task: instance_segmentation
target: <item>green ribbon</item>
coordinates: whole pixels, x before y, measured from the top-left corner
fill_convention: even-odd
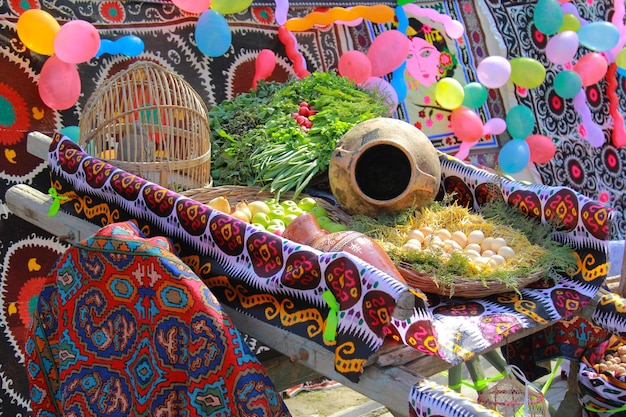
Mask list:
[[[326,322],[323,334],[323,339],[326,341],[335,341],[337,332],[338,322],[339,305],[334,296],[331,290],[327,290],[322,293],[322,297],[330,308]]]
[[[53,201],[50,207],[48,212],[48,216],[56,216],[60,208],[60,201],[62,200],[66,200],[69,198],[66,196],[60,196],[55,189],[51,187],[48,191],[49,195],[53,198]]]

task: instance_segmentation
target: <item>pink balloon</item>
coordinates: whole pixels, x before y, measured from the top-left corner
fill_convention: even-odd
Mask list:
[[[458,139],[463,142],[477,142],[482,137],[484,128],[483,122],[478,114],[472,110],[464,106],[460,106],[451,112],[451,124],[453,132]]]
[[[571,61],[575,56],[579,46],[578,36],[576,32],[569,30],[557,34],[551,38],[549,40],[546,47],[546,57],[553,63],[559,65],[563,65]]]
[[[500,118],[492,118],[485,123],[483,129],[483,136],[489,134],[495,134],[495,135],[503,133],[506,129],[506,121]]]
[[[368,80],[372,72],[372,66],[370,61],[365,53],[355,50],[344,53],[340,58],[338,64],[338,73],[354,82],[356,84],[361,84]]]
[[[506,58],[499,56],[490,56],[480,62],[477,68],[477,73],[478,81],[486,87],[495,89],[504,86],[510,78],[511,72],[511,66],[509,62]]]
[[[398,105],[398,97],[397,93],[391,84],[385,80],[381,78],[377,77],[370,77],[366,82],[362,84],[362,87],[374,91],[376,91],[384,97],[386,102],[390,107],[390,113],[393,113]]]
[[[81,80],[76,65],[65,62],[53,55],[47,59],[42,68],[39,76],[38,85],[39,94],[43,102],[49,107],[56,110],[64,110],[73,106],[77,101],[81,92]]]
[[[255,74],[253,78],[252,87],[256,89],[259,80],[268,78],[271,75],[275,68],[276,62],[276,57],[275,53],[271,50],[267,49],[263,49],[256,58],[255,63]]]
[[[525,139],[530,151],[530,161],[539,164],[545,164],[551,161],[556,152],[556,146],[550,137],[538,134],[532,134]]]
[[[71,64],[76,64],[86,62],[96,55],[100,47],[100,36],[97,30],[91,23],[81,20],[73,20],[62,25],[54,39],[54,51],[58,59]]]
[[[463,160],[467,158],[471,149],[477,142],[470,142],[465,141],[461,142],[460,147],[458,151],[454,156],[458,159]]]
[[[410,45],[409,39],[402,32],[395,30],[388,30],[376,37],[372,43],[366,55],[370,59],[372,69],[371,73],[373,77],[380,77],[392,72],[402,64],[406,59]]]
[[[590,52],[581,57],[572,68],[580,77],[582,82],[582,86],[585,87],[598,83],[605,75],[608,69],[608,62],[600,53],[594,52]]]
[[[190,13],[201,13],[209,9],[212,0],[172,0],[173,4],[183,11]]]

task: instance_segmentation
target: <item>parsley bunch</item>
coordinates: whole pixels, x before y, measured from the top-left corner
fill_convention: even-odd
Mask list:
[[[390,109],[383,96],[376,91],[368,91],[334,72],[316,72],[305,78],[291,80],[285,83],[259,82],[256,89],[223,102],[212,108],[209,114],[213,158],[212,174],[215,185],[260,185],[279,195],[287,191],[294,191],[297,196],[319,172],[326,172],[338,140],[356,124],[372,118],[390,116]],[[298,111],[299,103],[307,101],[316,112],[310,119],[313,125],[308,131],[300,126],[291,114]]]

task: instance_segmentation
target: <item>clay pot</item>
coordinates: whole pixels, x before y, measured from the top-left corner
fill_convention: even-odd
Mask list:
[[[323,230],[319,225],[315,216],[310,213],[304,213],[293,220],[285,229],[282,234],[283,237],[289,240],[309,246],[324,252],[336,252],[343,251],[356,256],[382,271],[402,282],[406,282],[388,255],[377,242],[366,235],[359,232],[349,230],[329,233]]]
[[[351,214],[363,214],[373,217],[385,212],[398,212],[410,207],[422,207],[431,203],[438,192],[441,179],[441,168],[437,151],[426,135],[414,126],[401,120],[389,118],[374,118],[356,125],[341,138],[332,156],[328,172],[331,191],[342,209]]]

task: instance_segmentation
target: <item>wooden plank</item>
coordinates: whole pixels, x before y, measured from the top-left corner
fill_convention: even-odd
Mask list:
[[[11,187],[6,193],[5,200],[10,210],[16,215],[52,234],[58,236],[60,240],[76,243],[90,236],[99,230],[99,227],[60,211],[54,216],[48,216],[49,209],[52,205],[53,201],[52,197],[37,190],[25,184],[18,184]]]
[[[42,159],[47,160],[47,156],[52,140],[52,138],[40,132],[30,132],[27,137],[27,150],[31,155],[36,156]]]

